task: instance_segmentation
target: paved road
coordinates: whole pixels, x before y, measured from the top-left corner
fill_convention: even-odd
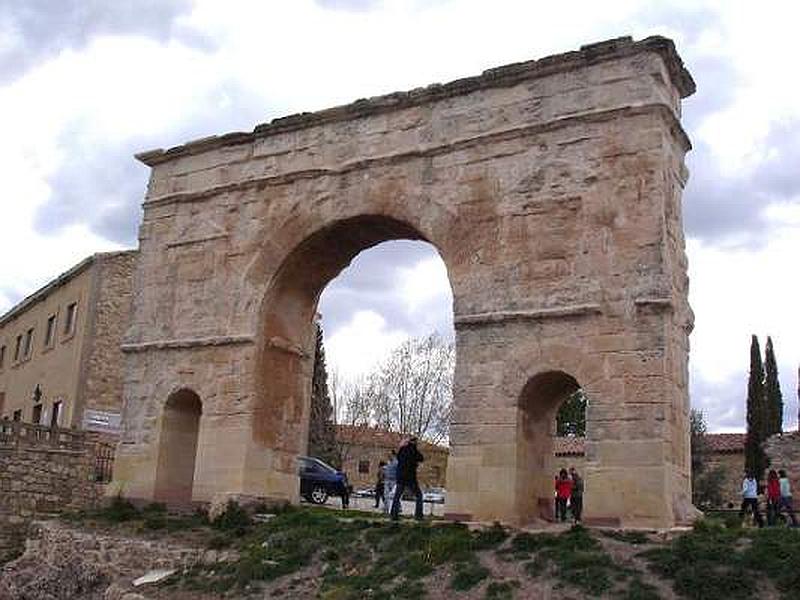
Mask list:
[[[351,508],[370,512],[381,513],[383,509],[374,509],[374,498],[367,498],[351,497],[350,504]],[[433,515],[436,516],[442,516],[444,511],[444,504],[424,503],[424,512],[425,516]],[[406,515],[414,515],[415,503],[411,501],[402,500],[401,514]],[[325,506],[329,508],[337,509],[341,509],[341,500],[337,497],[330,497]]]

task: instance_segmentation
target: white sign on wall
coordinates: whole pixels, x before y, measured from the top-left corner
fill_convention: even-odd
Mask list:
[[[82,428],[88,431],[115,433],[119,433],[121,424],[121,417],[120,413],[108,412],[86,409],[84,413]]]

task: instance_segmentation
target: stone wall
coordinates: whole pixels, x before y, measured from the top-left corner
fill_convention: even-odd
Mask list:
[[[102,487],[95,482],[95,442],[88,440],[85,434],[70,430],[56,430],[19,422],[3,422],[0,426],[0,557],[8,554],[18,545],[27,525],[31,520],[63,511],[77,510],[95,507],[103,497]]]
[[[138,252],[127,251],[98,255],[94,275],[90,330],[87,337],[87,348],[84,354],[79,385],[79,397],[81,412],[86,409],[119,414],[122,406],[123,366],[124,356],[120,348],[121,341],[129,322],[133,278]]]
[[[778,469],[785,469],[789,477],[794,498],[800,497],[800,431],[775,435],[766,441],[764,447],[766,453],[770,461],[770,468]]]

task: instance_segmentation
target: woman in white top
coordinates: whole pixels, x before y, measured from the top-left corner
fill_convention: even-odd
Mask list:
[[[780,503],[778,508],[778,512],[785,508],[788,515],[791,520],[793,528],[799,526],[793,509],[792,497],[789,479],[785,470],[779,470],[780,496]]]

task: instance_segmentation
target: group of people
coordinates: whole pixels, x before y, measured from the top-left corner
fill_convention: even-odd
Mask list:
[[[574,467],[570,467],[569,472],[563,467],[555,478],[555,517],[556,521],[566,522],[567,518],[567,506],[569,508],[575,523],[579,524],[581,521],[583,502],[584,482]]]
[[[767,518],[767,525],[771,526],[777,524],[781,513],[784,509],[793,527],[797,527],[798,523],[793,508],[790,481],[785,470],[782,469],[778,471],[772,469],[768,472],[766,489],[761,490],[758,481],[752,473],[746,473],[742,483],[742,502],[740,510],[740,518],[744,518],[746,512],[751,511],[758,527],[764,527],[764,521],[759,508],[759,491],[763,491],[766,498]]]
[[[408,489],[415,497],[415,518],[420,521],[423,517],[423,495],[417,479],[417,471],[419,464],[423,462],[424,458],[417,447],[417,438],[413,436],[404,441],[396,453],[392,452],[392,456],[388,464],[384,461],[380,461],[375,489],[375,508],[379,508],[382,501],[384,513],[389,514],[392,520],[398,520],[401,509],[402,495]]]

